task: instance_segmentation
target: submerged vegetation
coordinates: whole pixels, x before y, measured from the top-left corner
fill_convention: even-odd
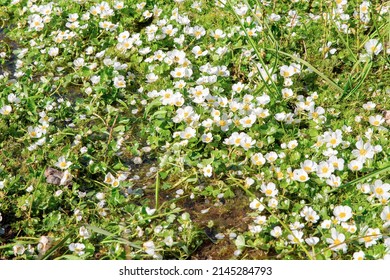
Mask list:
[[[0,0],[0,259],[388,259],[390,255],[390,133],[390,86],[389,82],[390,26],[389,2],[352,0],[209,0],[138,1],[88,0]]]

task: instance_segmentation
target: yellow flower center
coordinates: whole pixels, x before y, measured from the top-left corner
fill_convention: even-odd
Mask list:
[[[368,242],[372,241],[372,237],[370,236],[366,236],[365,238],[364,236],[364,241],[367,242]]]
[[[383,195],[384,193],[384,192],[383,188],[379,187],[378,186],[375,190],[375,193],[379,195]]]

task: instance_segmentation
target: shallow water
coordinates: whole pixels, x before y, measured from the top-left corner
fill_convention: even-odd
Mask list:
[[[7,72],[10,74],[10,77],[13,77],[15,70],[15,65],[16,57],[14,53],[13,52],[19,47],[17,43],[9,38],[6,34],[6,29],[4,28],[0,28],[0,52],[6,52],[7,56],[5,60],[5,63],[0,65],[0,75],[2,75]]]

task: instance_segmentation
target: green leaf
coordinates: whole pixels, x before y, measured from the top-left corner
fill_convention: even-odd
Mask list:
[[[239,235],[236,239],[235,241],[235,245],[236,245],[238,249],[243,249],[241,248],[245,247],[245,237],[243,235]]]

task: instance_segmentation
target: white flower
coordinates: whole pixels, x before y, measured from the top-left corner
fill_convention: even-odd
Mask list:
[[[319,49],[319,52],[322,52],[324,56],[324,58],[326,58],[330,55],[329,54],[333,55],[337,50],[335,48],[331,48],[332,42],[328,42],[327,44]]]
[[[337,6],[342,6],[347,4],[347,0],[335,0]]]
[[[56,197],[60,196],[63,192],[62,190],[57,190],[54,194],[55,198]]]
[[[239,83],[233,84],[232,89],[234,92],[239,93],[245,88],[245,85],[240,82]]]
[[[303,242],[302,236],[303,238],[303,232],[298,230],[292,230],[292,234],[289,234],[287,237],[290,241],[291,244],[295,244]]]
[[[302,164],[301,162],[301,168],[308,174],[314,171],[316,171],[317,167],[317,163],[316,163],[313,161],[309,160],[305,160]]]
[[[332,227],[331,232],[331,238],[327,238],[326,240],[330,245],[330,249],[334,251],[343,250],[345,253],[347,250],[347,245],[348,244],[344,243],[345,239],[345,235],[341,233],[338,233],[336,229]]]
[[[59,52],[59,49],[56,47],[51,47],[48,52],[49,55],[53,57],[57,56]]]
[[[147,80],[145,81],[148,83],[152,83],[158,80],[159,79],[158,75],[157,75],[153,73],[149,73],[146,77]]]
[[[108,172],[105,177],[104,183],[112,185],[115,179],[115,177],[109,172]]]
[[[348,168],[353,171],[358,171],[362,169],[363,167],[363,162],[359,160],[353,160],[348,164]]]
[[[249,207],[254,210],[257,210],[261,212],[266,208],[263,205],[262,200],[264,199],[258,200],[259,199],[255,199],[250,203]]]
[[[291,66],[283,65],[280,69],[280,75],[285,78],[291,77],[295,72],[293,67]]]
[[[169,247],[171,247],[173,244],[173,240],[172,236],[167,236],[163,241],[165,244],[166,245]]]
[[[270,233],[271,235],[272,236],[276,238],[279,238],[282,234],[282,230],[280,226],[277,226],[273,228]]]
[[[376,104],[370,101],[368,102],[364,104],[363,103],[363,108],[366,110],[374,110],[376,106]]]
[[[148,215],[153,215],[156,211],[156,209],[152,209],[148,207],[146,207],[145,210]]]
[[[271,163],[275,161],[278,157],[278,155],[274,152],[272,151],[266,154],[265,155],[265,159],[269,162]]]
[[[352,209],[348,206],[336,206],[333,211],[334,216],[335,216],[338,221],[345,222],[349,220],[352,216]]]
[[[330,186],[335,187],[339,187],[341,184],[341,178],[338,176],[336,176],[332,174],[326,181],[326,183]]]
[[[378,55],[382,50],[382,44],[376,39],[370,39],[370,40],[366,42],[364,46],[366,50],[369,55],[374,55],[372,54]]]
[[[124,79],[124,76],[120,75],[118,76],[113,78],[114,86],[116,88],[124,88],[126,87],[126,83]]]
[[[15,256],[18,255],[23,255],[25,251],[25,247],[24,246],[20,244],[17,244],[13,246],[13,251]]]
[[[196,133],[196,130],[195,129],[191,127],[187,127],[185,130],[180,132],[180,137],[183,139],[189,139],[193,137],[195,137]]]
[[[0,109],[0,114],[5,115],[9,115],[12,111],[12,107],[10,105],[6,105],[1,108]]]
[[[309,177],[307,173],[304,169],[297,169],[295,170],[294,170],[293,174],[293,178],[295,181],[304,182],[308,181],[309,179]]]
[[[334,171],[334,169],[333,165],[328,163],[328,162],[323,161],[319,163],[317,167],[317,176],[319,176],[321,178],[329,178]]]
[[[276,189],[276,185],[273,183],[271,182],[266,185],[264,183],[261,187],[261,192],[265,194],[268,197],[274,197],[278,194],[278,190]]]
[[[316,212],[316,211],[311,208],[312,207],[305,206],[301,211],[300,213],[301,217],[305,217],[305,220],[308,222],[313,223],[317,223],[320,217],[319,216]]]
[[[324,220],[321,224],[321,228],[324,229],[329,229],[331,226],[331,220]]]
[[[372,186],[372,192],[376,198],[380,199],[383,198],[387,199],[390,198],[390,184],[386,183],[383,183],[382,180],[376,180]]]
[[[72,174],[68,171],[70,170],[65,170],[61,179],[60,184],[60,185],[64,186],[69,184],[70,183],[72,178],[73,178]],[[69,161],[68,163],[70,163]]]
[[[153,241],[148,241],[144,243],[143,244],[143,248],[145,252],[149,255],[155,255],[155,245]]]
[[[38,31],[42,30],[44,26],[43,22],[43,18],[40,15],[36,14],[31,14],[28,19],[30,26],[30,28],[35,30]]]
[[[56,164],[54,165],[56,166],[63,170],[69,168],[69,167],[72,163],[73,162],[67,161],[66,160],[64,156],[61,156],[58,160]]]
[[[71,243],[69,246],[69,250],[75,253],[80,256],[84,254],[85,245],[81,243]]]
[[[212,133],[208,132],[210,133],[203,134],[201,138],[202,142],[206,143],[210,143],[213,139],[213,137]]]
[[[360,252],[355,252],[353,255],[354,260],[364,260],[365,254],[363,251],[358,251]]]
[[[248,128],[251,127],[256,120],[256,115],[252,114],[248,116],[246,116],[243,118],[239,120],[239,122],[244,128]]]
[[[121,33],[118,35],[118,41],[119,43],[123,43],[125,40],[129,38],[130,33],[127,31],[125,31]]]
[[[374,150],[370,143],[365,143],[361,140],[360,140],[356,143],[356,147],[357,149],[352,151],[352,154],[358,159],[356,160],[364,161],[368,158],[370,159],[374,157]]]
[[[390,227],[390,206],[385,206],[383,210],[380,215],[381,219],[386,223],[382,226],[385,228]]]
[[[360,231],[360,236],[364,236],[358,240],[360,243],[364,243],[366,248],[370,247],[376,244],[377,244],[377,240],[381,238],[382,236],[378,227],[374,229],[365,227],[367,228],[362,228],[361,233]]]
[[[268,207],[273,208],[275,209],[278,205],[278,200],[274,198],[271,198],[268,203]]]
[[[79,235],[85,239],[88,239],[91,235],[87,228],[86,228],[83,226],[81,226],[79,230]]]
[[[15,94],[12,93],[8,95],[7,98],[10,103],[14,103],[19,104],[21,100],[20,101],[20,97],[19,99]]]
[[[224,239],[225,238],[225,234],[221,233],[219,233],[215,235],[215,238],[219,240]]]
[[[317,237],[308,237],[310,238],[306,238],[305,241],[309,246],[314,246],[319,242],[319,238]]]
[[[212,175],[213,169],[211,165],[209,163],[207,166],[203,168],[203,173],[205,177],[211,177]]]
[[[251,156],[251,160],[252,164],[259,166],[259,165],[263,165],[266,161],[262,154],[260,153],[256,153]]]
[[[79,68],[85,65],[84,59],[82,58],[77,58],[73,63],[76,68]]]
[[[370,116],[369,119],[370,124],[376,127],[380,126],[385,120],[381,115],[377,115],[373,116]]]

